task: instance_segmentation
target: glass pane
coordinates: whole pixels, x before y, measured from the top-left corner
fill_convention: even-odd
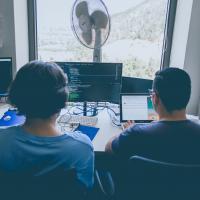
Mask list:
[[[167,8],[168,0],[103,0],[111,17],[111,31],[108,40],[102,48],[102,62],[122,62],[124,67],[123,70],[123,75],[126,76],[146,78],[153,78],[155,71],[159,70],[161,60],[163,40]],[[93,50],[81,45],[75,37],[71,28],[71,10],[75,0],[38,0],[37,5],[38,41],[38,58],[47,61],[93,61]]]

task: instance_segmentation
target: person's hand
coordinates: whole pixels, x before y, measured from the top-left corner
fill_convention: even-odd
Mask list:
[[[131,120],[127,121],[126,123],[122,124],[122,129],[124,130],[130,127],[131,126],[133,126],[135,122]]]

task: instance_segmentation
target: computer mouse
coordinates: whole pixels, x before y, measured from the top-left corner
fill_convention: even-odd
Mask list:
[[[11,116],[7,115],[3,118],[5,120],[3,121],[7,121],[11,120]]]

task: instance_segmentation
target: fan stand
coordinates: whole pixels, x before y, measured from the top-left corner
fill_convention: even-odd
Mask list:
[[[95,29],[95,35],[96,33],[95,42],[95,46],[93,54],[93,62],[101,63],[100,62],[102,61],[102,57],[101,42],[101,29]],[[87,106],[88,108],[87,103],[88,102],[84,102],[83,107],[83,115],[86,116],[88,115]],[[97,112],[98,102],[96,102],[93,109],[92,114],[92,116],[96,116],[97,114]]]
[[[95,46],[93,54],[93,62],[101,63],[100,62],[102,61],[102,57],[101,42],[101,29],[95,29],[96,36],[95,39]],[[98,102],[95,102],[95,104],[92,112],[92,116],[96,116],[98,114],[97,112]],[[84,102],[84,105],[83,110],[84,116],[87,116],[87,102]]]
[[[95,62],[100,63],[102,60],[102,54],[101,47],[99,48],[95,48],[93,54],[93,62]],[[88,108],[87,103],[88,102],[84,102],[83,107],[83,115],[86,116],[88,115],[87,106]],[[92,114],[92,116],[96,116],[97,114],[97,112],[98,102],[96,102],[93,109]]]
[[[101,43],[101,29],[95,29],[95,33],[96,37],[95,38],[95,42],[93,56],[93,62],[98,62],[98,63],[102,62],[102,58]]]

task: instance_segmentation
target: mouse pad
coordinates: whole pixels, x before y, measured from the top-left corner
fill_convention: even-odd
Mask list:
[[[87,135],[90,139],[92,141],[96,135],[99,130],[99,128],[88,126],[80,125],[74,130],[77,131],[81,131],[82,133]]]
[[[24,123],[25,121],[25,117],[21,115],[17,115],[17,111],[15,110],[9,110],[5,112],[3,116],[0,120],[0,126],[4,127],[4,126],[6,127],[20,125]]]

